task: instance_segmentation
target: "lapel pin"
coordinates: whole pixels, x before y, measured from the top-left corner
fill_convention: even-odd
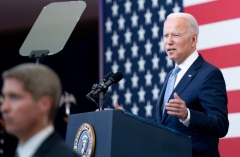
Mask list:
[[[188,77],[191,77],[193,75],[188,75]]]

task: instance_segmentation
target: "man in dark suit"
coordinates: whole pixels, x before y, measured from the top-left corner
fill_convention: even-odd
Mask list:
[[[175,62],[176,66],[180,68],[175,81],[174,88],[170,95],[166,98],[166,90],[168,85],[168,81],[172,71],[168,74],[166,78],[158,100],[156,106],[156,119],[161,124],[191,136],[192,140],[193,156],[217,157],[219,156],[218,147],[219,138],[224,137],[227,133],[229,125],[228,119],[227,100],[225,82],[221,71],[216,67],[205,61],[201,55],[197,52],[196,47],[198,36],[198,23],[192,15],[184,13],[173,13],[168,16],[164,24],[164,28],[163,32],[164,36],[164,44],[166,52],[169,58]]]
[[[59,78],[56,73],[49,68],[43,65],[37,65],[29,63],[27,64],[23,64],[12,68],[6,71],[2,74],[3,80],[3,84],[2,93],[4,98],[0,109],[1,109],[2,116],[5,124],[5,128],[8,133],[17,137],[19,141],[15,156],[22,157],[51,157],[55,156],[60,157],[78,157],[78,155],[65,145],[58,134],[54,131],[53,122],[56,110],[57,110],[61,93],[61,84]]]
[[[196,19],[192,15],[184,13],[172,13],[167,18],[164,24],[163,35],[164,33],[164,46],[169,59],[175,62],[176,66],[166,77],[165,81],[156,105],[156,121],[161,124],[190,136],[192,140],[192,151],[193,157],[219,157],[218,144],[219,138],[224,137],[227,133],[229,126],[227,104],[227,99],[225,83],[222,73],[218,68],[205,61],[201,55],[197,52],[196,47],[198,37],[199,29]],[[116,109],[123,109],[115,101],[114,105]],[[174,69],[178,69],[176,73]]]

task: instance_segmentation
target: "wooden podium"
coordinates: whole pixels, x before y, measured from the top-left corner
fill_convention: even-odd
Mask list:
[[[106,110],[104,111],[83,113],[70,115],[67,128],[66,143],[72,148],[73,148],[76,135],[80,126],[84,123],[92,124],[95,134],[95,146],[94,157],[192,157],[191,138],[181,133],[161,125],[151,120],[139,117],[124,111],[118,110]]]

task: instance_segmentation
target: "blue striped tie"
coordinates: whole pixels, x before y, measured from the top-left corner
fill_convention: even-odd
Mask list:
[[[177,76],[177,73],[182,69],[178,67],[178,66],[174,68],[168,80],[167,86],[165,91],[164,100],[162,106],[162,115],[164,114],[165,110],[166,103],[168,102],[170,95],[171,95],[174,88],[175,81]]]

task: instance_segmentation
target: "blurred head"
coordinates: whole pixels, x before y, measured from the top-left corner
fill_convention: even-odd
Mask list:
[[[3,84],[2,93],[4,97],[1,107],[2,116],[5,122],[6,130],[10,133],[19,137],[23,136],[26,134],[30,134],[35,131],[40,130],[48,124],[53,121],[55,113],[57,109],[61,93],[61,88],[60,79],[54,71],[47,67],[43,65],[37,65],[29,63],[27,64],[22,64],[14,67],[6,71],[2,74]]]
[[[199,29],[198,24],[196,20],[192,15],[185,13],[171,13],[173,14],[169,14],[164,24],[163,34],[164,36],[164,46],[167,54],[169,58],[179,65],[180,64],[189,56],[196,50],[196,45],[198,37]]]

